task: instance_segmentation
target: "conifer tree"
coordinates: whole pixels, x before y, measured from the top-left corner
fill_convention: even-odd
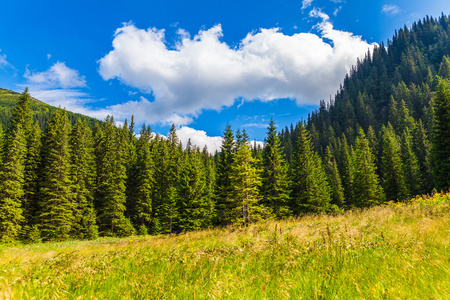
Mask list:
[[[22,205],[24,211],[25,223],[29,226],[33,224],[37,220],[33,220],[36,214],[38,208],[37,199],[36,195],[38,191],[38,182],[40,161],[41,145],[42,147],[41,138],[41,131],[38,123],[35,122],[28,137],[27,147],[28,146],[26,159],[25,163],[24,186],[24,195]]]
[[[215,221],[216,225],[225,225],[229,223],[231,216],[229,215],[230,211],[229,209],[231,190],[231,180],[230,182],[231,167],[233,160],[233,156],[235,145],[234,136],[230,125],[227,125],[224,132],[223,137],[222,144],[217,165],[216,186],[216,202],[215,206],[216,210],[216,219]]]
[[[291,199],[291,206],[294,214],[313,212],[316,213],[329,211],[330,207],[331,198],[330,195],[330,189],[327,181],[326,176],[320,157],[313,150],[309,134],[303,123],[298,124],[297,149],[294,153],[292,158]]]
[[[272,119],[269,124],[267,135],[265,141],[265,148],[263,149],[262,168],[262,177],[261,194],[262,198],[261,203],[270,208],[271,208],[274,214],[278,218],[282,218],[290,215],[289,206],[289,185],[287,173],[288,169],[284,159],[283,150],[279,137],[277,133],[275,124]]]
[[[179,231],[186,231],[197,230],[206,226],[207,217],[209,210],[206,194],[206,185],[204,165],[201,160],[201,156],[198,150],[194,149],[187,152],[185,160],[181,168],[178,185],[178,189],[177,193],[179,198],[179,212],[178,225]]]
[[[434,105],[434,122],[433,131],[432,150],[434,163],[434,167],[433,171],[435,186],[438,190],[450,188],[450,108],[450,81],[440,79],[437,88],[437,96]]]
[[[353,180],[353,204],[358,207],[366,207],[376,205],[382,203],[384,200],[384,194],[381,186],[380,185],[378,176],[376,173],[376,167],[374,163],[374,158],[368,142],[362,129],[360,129],[355,145],[355,150],[353,156],[353,172],[352,176]]]
[[[345,134],[342,134],[342,136],[339,140],[339,151],[340,159],[341,163],[339,168],[339,172],[341,176],[341,180],[343,188],[344,195],[345,201],[347,206],[354,206],[353,197],[353,176],[354,172],[353,167],[352,154],[349,149],[349,148]]]
[[[74,217],[73,213],[74,207],[73,203],[72,184],[70,178],[70,165],[69,140],[70,124],[67,117],[66,111],[58,108],[49,123],[43,138],[43,144],[41,158],[41,175],[39,194],[39,220],[43,237],[48,240],[64,240],[70,237],[70,233],[74,226]]]
[[[120,134],[114,125],[114,118],[109,116],[105,120],[102,126],[102,134],[100,144],[96,147],[99,147],[97,160],[99,165],[97,174],[98,194],[97,202],[98,222],[99,228],[103,235],[120,236],[126,236],[132,234],[134,230],[129,219],[125,217],[126,203],[125,185],[126,181],[126,169],[124,164],[124,160],[126,148],[124,147],[123,140],[119,134]],[[97,138],[101,135],[97,132]]]
[[[231,222],[235,224],[246,226],[259,220],[270,218],[270,210],[261,205],[260,202],[259,189],[261,182],[258,170],[254,167],[255,161],[252,157],[250,148],[246,143],[242,143],[234,155],[233,162],[232,162],[230,178],[231,188],[231,197],[229,206],[231,213]]]
[[[134,205],[131,212],[135,221],[136,228],[142,228],[140,231],[145,233],[150,227],[152,219],[152,211],[154,188],[154,165],[150,142],[152,138],[152,132],[150,126],[146,127],[144,123],[140,132],[140,136],[137,145],[137,155],[136,190]]]
[[[72,183],[72,187],[74,219],[74,226],[72,235],[78,238],[95,239],[98,235],[98,228],[96,224],[96,213],[94,207],[94,196],[96,172],[94,162],[94,146],[91,131],[85,121],[78,119],[69,136],[70,154],[70,178]]]
[[[419,171],[421,175],[422,179],[420,194],[425,194],[431,191],[434,185],[432,176],[431,155],[431,146],[430,142],[428,138],[427,131],[424,126],[420,119],[414,132],[413,142],[416,156],[417,156],[419,167]]]
[[[25,170],[25,165],[27,153],[27,140],[30,130],[31,122],[30,97],[27,89],[25,89],[14,109],[11,119],[11,124],[6,133],[2,151],[3,157],[0,169],[0,240],[6,242],[12,241],[18,239],[24,218],[24,214],[22,204],[24,194]]]
[[[388,122],[388,126],[382,129],[383,134],[382,141],[381,173],[382,175],[382,184],[387,200],[405,200],[409,195],[405,182],[404,169],[400,149],[400,145],[393,129],[391,125]]]
[[[444,79],[450,79],[450,59],[448,56],[444,56],[441,63],[439,68],[438,75],[439,76]]]
[[[336,161],[332,154],[331,148],[327,145],[325,160],[325,168],[331,192],[331,203],[339,207],[343,207],[345,203],[344,192],[342,185],[341,178],[338,169]]]
[[[413,147],[412,136],[408,128],[402,133],[401,144],[402,156],[405,178],[405,182],[410,193],[412,197],[421,193],[422,184],[422,176],[417,158],[414,152]]]

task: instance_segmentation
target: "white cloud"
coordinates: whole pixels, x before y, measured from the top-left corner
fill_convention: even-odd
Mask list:
[[[342,8],[342,6],[339,6],[338,9],[337,7],[333,13],[334,16],[338,16],[337,15]]]
[[[66,66],[64,62],[57,62],[46,71],[42,72],[36,72],[30,71],[27,67],[24,77],[32,84],[37,84],[41,86],[46,86],[50,88],[60,87],[61,88],[71,88],[86,87],[86,81],[84,76],[80,76],[79,72]]]
[[[303,0],[302,3],[302,7],[301,9],[303,10],[309,7],[310,5],[311,7],[311,5],[314,0]]]
[[[0,54],[0,68],[2,68],[6,66],[9,66],[9,64],[6,59],[6,55],[5,54],[1,55],[3,54]]]
[[[174,122],[179,125],[188,124],[205,109],[219,110],[223,107],[233,105],[236,99],[268,101],[281,98],[295,99],[298,105],[309,104],[318,104],[320,99],[328,99],[330,95],[334,95],[345,75],[356,62],[356,57],[362,57],[375,44],[369,44],[351,33],[334,29],[327,15],[315,9],[309,14],[322,20],[317,26],[320,34],[300,33],[285,36],[278,28],[262,29],[255,33],[249,33],[241,42],[238,47],[231,47],[220,40],[223,35],[221,26],[217,25],[207,30],[202,30],[192,38],[183,30],[178,30],[179,42],[173,46],[167,45],[164,31],[153,28],[145,30],[128,23],[117,29],[113,42],[113,49],[99,61],[99,72],[104,80],[118,79],[125,84],[147,93],[152,93],[156,100],[150,101],[143,99],[124,103],[109,107],[114,111],[114,115],[131,112],[140,115],[141,121],[151,124],[157,122]],[[331,43],[324,42],[323,38],[328,39]]]
[[[400,9],[398,6],[390,4],[384,4],[381,11],[387,15],[391,16],[400,13],[401,10]]]
[[[203,149],[206,144],[208,150],[212,155],[216,150],[219,151],[221,147],[222,143],[222,137],[218,136],[207,136],[205,131],[199,130],[194,129],[186,126],[184,126],[177,130],[178,137],[182,143],[183,147],[186,147],[188,140],[191,139],[191,144],[195,145]]]

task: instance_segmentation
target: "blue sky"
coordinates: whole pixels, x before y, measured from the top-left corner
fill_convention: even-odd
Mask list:
[[[179,135],[184,142],[189,136],[198,144],[208,143],[210,150],[220,146],[220,136],[227,122],[235,129],[244,127],[252,139],[264,140],[268,121],[273,117],[280,128],[306,118],[322,99],[329,100],[334,94],[348,69],[376,43],[385,42],[398,29],[428,15],[450,14],[450,0],[420,1],[291,0],[227,1],[150,1],[138,0],[116,1],[18,1],[3,1],[0,22],[0,86],[20,92],[28,85],[33,96],[48,103],[102,119],[108,114],[113,114],[119,124],[134,113],[138,124],[150,124],[155,132],[166,134],[172,121],[179,127]]]

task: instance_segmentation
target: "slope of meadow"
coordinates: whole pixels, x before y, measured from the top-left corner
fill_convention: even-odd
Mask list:
[[[352,211],[332,216],[307,216],[297,219],[253,225],[246,228],[233,227],[195,232],[173,236],[150,236],[121,239],[106,238],[93,241],[74,241],[62,243],[4,246],[0,249],[0,298],[7,299],[242,299],[393,299],[441,299],[450,297],[450,194],[436,194],[432,197],[417,198],[405,203],[393,203],[361,211]]]

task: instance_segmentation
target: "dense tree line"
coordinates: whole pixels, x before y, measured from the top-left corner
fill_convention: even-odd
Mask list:
[[[346,78],[333,103],[321,105],[307,120],[278,132],[274,120],[269,123],[264,147],[251,146],[246,132],[225,127],[221,150],[211,156],[207,148],[201,149],[189,143],[183,148],[177,136],[176,129],[173,125],[167,138],[154,134],[149,126],[143,125],[138,134],[134,132],[134,119],[118,128],[111,116],[91,127],[85,120],[70,121],[66,110],[56,109],[42,132],[37,120],[33,118],[32,101],[26,89],[13,109],[5,132],[0,132],[0,237],[2,242],[79,239],[92,239],[101,236],[126,236],[134,234],[177,233],[215,226],[234,224],[246,226],[251,223],[274,218],[281,219],[304,214],[334,212],[377,205],[390,200],[398,201],[416,195],[450,187],[450,60],[445,54],[450,54],[450,42],[446,43],[449,19],[443,16],[439,20],[427,19],[397,33],[386,49],[381,45],[356,66]]]

